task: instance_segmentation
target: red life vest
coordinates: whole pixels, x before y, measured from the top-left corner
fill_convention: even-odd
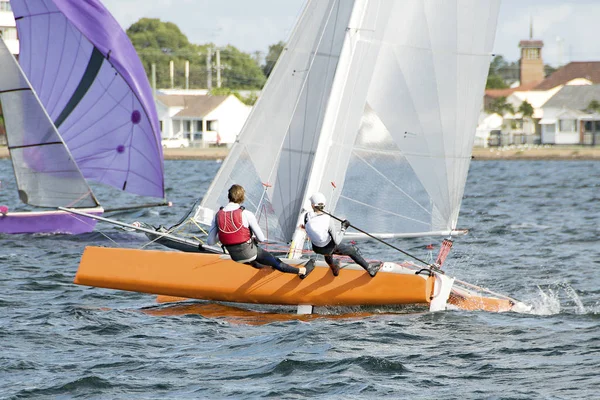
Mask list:
[[[249,228],[244,226],[242,217],[243,207],[232,211],[225,211],[221,208],[217,213],[217,217],[218,237],[220,242],[224,245],[235,245],[247,242],[251,239],[251,232]]]

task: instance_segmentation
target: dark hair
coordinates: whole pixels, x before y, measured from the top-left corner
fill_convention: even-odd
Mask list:
[[[243,187],[239,185],[235,184],[230,187],[230,188],[228,192],[228,198],[230,202],[233,202],[239,204],[243,203],[243,202],[245,198],[245,191]]]

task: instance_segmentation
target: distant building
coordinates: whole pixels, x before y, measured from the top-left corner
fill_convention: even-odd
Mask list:
[[[157,109],[161,127],[162,138],[166,139],[179,137],[189,139],[191,146],[198,146],[202,147],[214,145],[224,145],[229,146],[234,143],[250,112],[251,107],[246,105],[233,95],[221,96],[213,96],[206,94],[206,91],[180,91],[173,94],[158,93],[156,100]]]
[[[9,0],[0,0],[0,34],[2,37],[11,53],[18,56],[19,50],[19,45],[16,24],[12,10]]]
[[[533,39],[530,30],[530,39],[520,41],[521,54],[520,65],[520,86],[504,89],[489,89],[485,91],[484,106],[487,110],[491,104],[503,96],[513,108],[515,113],[506,112],[502,117],[503,121],[500,132],[493,130],[498,139],[489,141],[492,145],[535,144],[600,144],[600,139],[596,133],[600,131],[600,123],[596,126],[596,116],[585,110],[591,100],[595,98],[596,89],[576,89],[576,87],[584,87],[600,83],[600,62],[572,62],[560,68],[545,78],[542,55],[543,41]],[[532,118],[526,118],[517,111],[524,100],[533,107],[534,112]],[[478,128],[480,134],[487,129],[482,119],[482,126]],[[577,95],[582,96],[578,102]]]
[[[542,54],[543,41],[539,40],[534,40],[530,38],[529,40],[521,40],[519,46],[521,49],[521,57],[519,61],[520,70],[519,71],[519,77],[520,85],[528,87],[528,86],[537,84],[544,80],[545,75]]]
[[[600,61],[588,61],[586,62],[571,62],[557,70],[537,85],[535,86],[533,90],[547,90],[566,85],[583,85],[600,84]]]
[[[598,112],[600,107],[600,85],[567,85],[560,90],[542,106],[544,116],[539,122],[541,129],[541,143],[546,144],[573,144],[600,145],[600,116]],[[594,110],[589,107],[595,104],[597,108]]]

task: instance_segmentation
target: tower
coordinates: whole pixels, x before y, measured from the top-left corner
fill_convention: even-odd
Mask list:
[[[519,44],[521,51],[521,57],[519,61],[520,67],[519,77],[521,86],[538,83],[542,81],[545,77],[544,70],[544,66],[541,51],[542,53],[543,41],[539,40],[533,40],[533,24],[530,20],[530,29],[529,40],[521,40]]]

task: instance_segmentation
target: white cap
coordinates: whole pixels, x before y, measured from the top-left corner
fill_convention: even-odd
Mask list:
[[[316,192],[310,197],[310,201],[312,206],[325,206],[326,202],[326,198],[325,197],[322,193],[318,192]]]

